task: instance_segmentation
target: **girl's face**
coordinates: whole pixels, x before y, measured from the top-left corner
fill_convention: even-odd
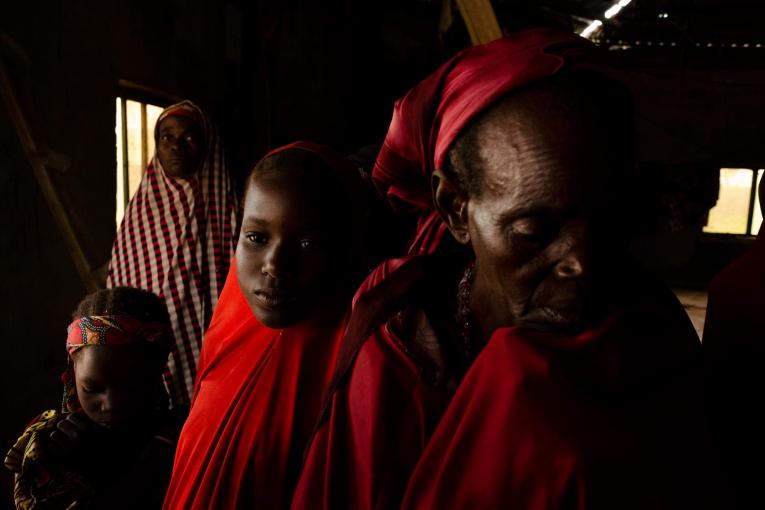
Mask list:
[[[289,172],[290,171],[272,173],[250,179],[245,200],[242,226],[236,252],[237,274],[240,287],[252,311],[261,323],[272,328],[283,328],[291,325],[305,317],[311,308],[332,298],[340,275],[332,275],[336,266],[339,240],[332,234],[336,229],[333,221],[327,211],[329,201],[321,192]]]
[[[117,346],[106,346],[96,345],[84,347],[73,354],[74,370],[78,398],[85,414],[94,422],[103,427],[118,429],[131,424],[139,423],[148,418],[152,411],[158,386],[156,369],[152,370],[146,350],[140,345],[129,344]]]

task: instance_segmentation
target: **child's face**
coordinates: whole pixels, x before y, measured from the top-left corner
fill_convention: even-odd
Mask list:
[[[118,428],[141,421],[151,413],[157,386],[157,374],[152,372],[146,351],[141,345],[97,346],[83,347],[73,355],[77,394],[84,412],[94,422],[107,428]]]
[[[261,323],[272,328],[285,328],[304,318],[311,308],[331,297],[335,291],[331,282],[338,240],[332,234],[334,230],[326,210],[326,198],[300,179],[290,178],[289,172],[250,178],[244,206],[242,226],[236,252],[238,281],[241,289],[253,312]]]

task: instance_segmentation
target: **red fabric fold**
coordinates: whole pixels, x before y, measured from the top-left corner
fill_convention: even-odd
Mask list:
[[[576,337],[555,336],[513,328],[498,329],[466,375],[428,444],[408,484],[403,509],[522,508],[528,510],[557,508],[580,509],[718,508],[715,493],[719,481],[708,468],[712,463],[711,452],[705,448],[705,428],[700,372],[700,347],[686,318],[668,292],[646,292],[643,303],[614,316],[598,328]]]
[[[410,473],[405,469],[414,466],[423,450],[437,418],[443,411],[451,396],[450,392],[428,386],[420,381],[420,370],[401,347],[401,340],[384,325],[372,334],[356,357],[351,377],[334,395],[328,420],[314,436],[292,504],[292,509],[339,509],[398,508]],[[388,260],[376,269],[360,287],[354,309],[359,307],[364,295],[403,266],[408,259]]]
[[[716,508],[719,484],[710,451],[705,448],[706,425],[701,392],[701,351],[696,335],[681,306],[667,289],[642,275],[625,285],[632,290],[629,301],[593,328],[573,337],[516,328],[501,328],[492,337],[455,390],[430,384],[423,377],[423,368],[411,357],[412,339],[399,336],[397,306],[392,308],[388,319],[365,338],[345,383],[336,390],[327,420],[316,432],[293,500],[292,509],[318,509],[457,508],[592,509],[629,508]],[[422,258],[431,259],[419,264],[426,268],[436,263],[433,254],[387,262],[375,271],[360,289],[368,296]],[[434,284],[422,275],[399,304],[410,311],[427,303],[421,292]],[[362,297],[354,309],[354,317],[366,306]]]

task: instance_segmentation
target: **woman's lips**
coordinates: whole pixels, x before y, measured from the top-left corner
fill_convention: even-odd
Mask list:
[[[286,293],[273,292],[260,290],[262,291],[255,291],[254,295],[257,301],[265,308],[274,309],[282,307],[292,302],[296,299],[293,295]]]
[[[581,309],[575,308],[543,307],[542,310],[546,316],[556,323],[570,325],[576,324],[580,322],[582,318],[582,313]]]
[[[535,329],[548,330],[570,331],[579,329],[585,321],[585,313],[580,306],[572,306],[568,307],[556,306],[540,306],[535,308],[525,316],[523,321],[526,325]]]

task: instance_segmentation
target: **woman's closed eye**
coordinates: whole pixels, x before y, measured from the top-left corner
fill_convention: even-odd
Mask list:
[[[85,386],[87,385],[81,385],[81,388],[84,393],[89,394],[98,394],[104,392],[103,388],[96,386],[91,385]]]
[[[537,243],[543,243],[549,241],[556,233],[558,228],[553,222],[538,218],[522,218],[513,222],[509,231],[511,236],[524,242]]]

